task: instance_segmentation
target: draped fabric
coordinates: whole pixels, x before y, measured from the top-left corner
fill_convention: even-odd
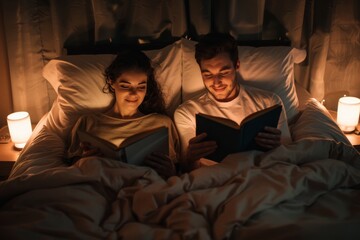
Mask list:
[[[65,47],[72,47],[102,43],[122,44],[127,43],[170,42],[175,39],[185,36],[196,40],[200,35],[213,31],[229,32],[239,40],[289,39],[293,47],[306,48],[308,55],[305,62],[296,67],[296,80],[310,92],[312,96],[320,100],[338,91],[346,91],[353,96],[360,97],[360,4],[358,0],[299,0],[295,1],[281,0],[227,0],[223,1],[185,0],[70,0],[1,0],[5,39],[7,48],[14,110],[25,110],[30,112],[33,122],[37,122],[50,108],[56,96],[54,91],[42,76],[42,68],[50,59],[66,54]]]
[[[12,108],[13,108],[11,94],[10,95],[11,90],[10,81],[9,82],[10,76],[9,78],[10,75],[7,55],[8,57],[5,38],[4,31],[4,27],[2,13],[0,10],[0,87],[0,94],[1,98],[0,105],[0,127],[6,124],[6,115],[13,111]],[[0,5],[1,7],[1,3],[0,1]]]

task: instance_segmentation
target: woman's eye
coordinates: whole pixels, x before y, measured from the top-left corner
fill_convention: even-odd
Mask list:
[[[146,86],[141,86],[137,88],[139,89],[137,90],[144,91],[146,90]]]
[[[131,88],[127,85],[121,84],[119,85],[120,89],[127,89]]]

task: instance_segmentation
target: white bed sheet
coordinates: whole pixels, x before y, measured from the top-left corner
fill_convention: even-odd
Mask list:
[[[165,181],[149,168],[132,166],[110,159],[96,157],[84,158],[69,167],[60,160],[65,147],[56,134],[49,133],[45,126],[28,149],[9,180],[0,183],[0,233],[7,239],[47,238],[108,239],[229,239],[237,233],[254,239],[251,234],[256,233],[256,237],[266,237],[260,233],[272,233],[271,238],[281,238],[284,234],[276,229],[286,229],[291,222],[295,229],[289,232],[295,236],[311,234],[311,230],[319,230],[308,227],[311,221],[328,218],[329,221],[317,222],[319,226],[323,223],[340,223],[337,234],[342,234],[344,224],[338,220],[344,217],[350,219],[350,224],[359,220],[359,205],[353,200],[359,193],[351,189],[360,185],[360,160],[359,153],[349,145],[331,140],[305,139],[288,146],[283,146],[264,154],[256,151],[233,154],[228,156],[222,164],[204,167],[179,177],[172,177]],[[278,221],[268,221],[274,216]],[[338,200],[342,204],[335,205]],[[288,215],[293,217],[287,221]],[[327,212],[332,207],[333,212]],[[346,209],[341,208],[348,204]]]

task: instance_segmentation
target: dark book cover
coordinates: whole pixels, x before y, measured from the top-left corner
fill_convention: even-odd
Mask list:
[[[256,144],[254,139],[259,132],[263,131],[265,126],[273,127],[277,127],[282,109],[281,105],[279,104],[259,111],[249,115],[238,125],[238,124],[229,119],[211,116],[204,114],[196,114],[196,133],[197,135],[204,132],[208,135],[206,140],[212,140],[217,142],[218,147],[216,151],[205,158],[207,158],[214,161],[221,162],[223,158],[229,154],[239,152],[251,150],[265,150]]]

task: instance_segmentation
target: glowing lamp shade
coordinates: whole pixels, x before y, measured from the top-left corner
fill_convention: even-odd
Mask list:
[[[341,97],[338,102],[337,117],[337,122],[340,128],[343,132],[350,132],[354,131],[356,126],[357,126],[359,120],[360,108],[360,99],[355,97],[351,97],[345,96],[347,97]]]
[[[16,148],[22,149],[25,145],[32,133],[32,129],[30,117],[28,112],[20,111],[22,112],[16,112],[12,113],[7,116],[7,120],[10,136],[12,141],[15,145]]]

